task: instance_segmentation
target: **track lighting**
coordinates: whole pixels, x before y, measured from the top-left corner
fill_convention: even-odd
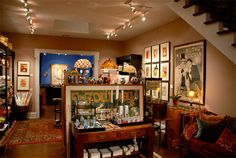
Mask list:
[[[35,26],[33,24],[32,16],[31,16],[29,4],[27,0],[19,0],[24,4],[24,8],[26,12],[25,16],[26,14],[26,20],[28,21],[29,25],[29,29],[31,34],[34,34],[35,30]]]
[[[114,36],[115,37],[119,36],[118,35],[117,33],[122,30],[126,29],[127,28],[132,28],[134,24],[134,22],[140,19],[143,21],[146,21],[146,14],[148,13],[148,9],[149,9],[153,8],[148,6],[142,5],[136,5],[131,3],[131,1],[126,2],[124,3],[127,4],[131,10],[134,15],[133,17],[123,24],[117,27],[113,30],[107,33],[106,34],[106,38],[109,39]]]

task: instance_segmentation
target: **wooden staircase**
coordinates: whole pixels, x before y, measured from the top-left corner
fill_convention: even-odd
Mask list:
[[[236,0],[175,0],[167,5],[183,19],[188,23],[197,31],[218,49],[235,64],[236,64]]]

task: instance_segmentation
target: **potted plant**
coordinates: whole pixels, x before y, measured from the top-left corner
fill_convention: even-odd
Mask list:
[[[171,97],[169,98],[173,100],[173,103],[176,107],[179,103],[179,99],[181,98],[181,95],[177,94],[173,96],[169,96]]]

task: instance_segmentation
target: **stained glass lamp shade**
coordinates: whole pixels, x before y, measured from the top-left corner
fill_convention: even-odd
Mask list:
[[[118,67],[114,61],[110,59],[107,60],[99,67],[103,70],[117,70],[118,68]]]
[[[80,59],[76,61],[74,65],[75,68],[79,68],[83,69],[88,68],[92,68],[92,66],[91,62],[87,59]]]

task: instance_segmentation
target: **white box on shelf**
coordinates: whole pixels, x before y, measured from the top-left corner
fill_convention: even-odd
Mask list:
[[[118,146],[113,146],[108,148],[112,151],[112,156],[119,156],[123,154],[121,153],[123,153],[121,148]]]
[[[101,153],[101,157],[104,158],[111,157],[112,155],[110,150],[106,148],[102,149],[99,149],[100,153]]]
[[[132,153],[134,150],[134,146],[130,144],[128,146],[130,152]]]
[[[84,158],[88,158],[88,153],[86,149],[84,149],[83,152],[83,156]]]
[[[97,148],[92,148],[94,149],[88,149],[89,154],[90,158],[100,158],[100,153]]]
[[[132,145],[134,146],[134,151],[139,151],[139,148],[137,144]]]

